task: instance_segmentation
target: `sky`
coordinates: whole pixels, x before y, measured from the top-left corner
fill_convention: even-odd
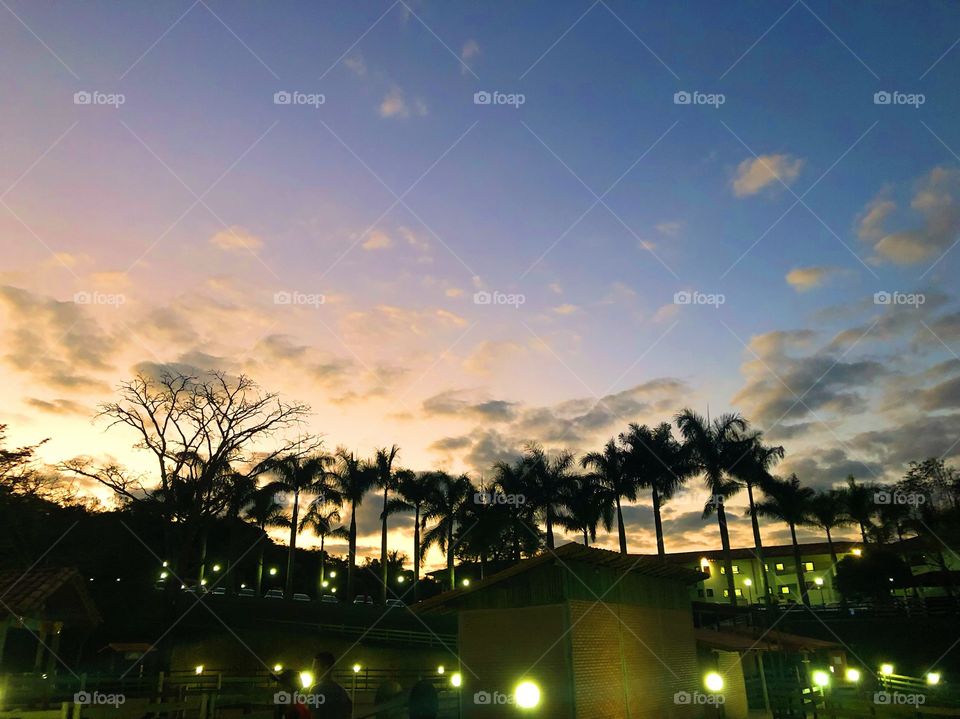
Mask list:
[[[1,419],[15,444],[50,437],[41,454],[49,463],[86,453],[147,467],[131,436],[91,418],[135,372],[167,365],[248,374],[266,389],[312,405],[308,430],[365,455],[396,442],[406,468],[469,471],[476,481],[530,440],[580,453],[598,448],[633,422],[668,422],[680,408],[740,412],[788,453],[778,469],[820,489],[841,484],[849,473],[864,481],[896,480],[911,460],[960,455],[960,304],[955,290],[960,238],[959,7],[952,3],[700,2],[669,4],[618,1],[444,2],[433,0],[262,3],[201,0],[153,4],[98,2],[59,4],[0,1],[0,334]],[[699,519],[706,491],[695,481],[665,509],[668,552],[716,545],[716,525]],[[649,502],[628,509],[631,550],[653,551]],[[377,499],[369,499],[361,516],[361,554],[378,552]],[[391,537],[402,548],[413,541],[409,523],[399,519]],[[750,544],[748,523],[732,511],[735,543]],[[786,527],[764,527],[766,541],[786,541]]]

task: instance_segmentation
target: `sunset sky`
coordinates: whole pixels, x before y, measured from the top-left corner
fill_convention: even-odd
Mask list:
[[[579,452],[596,449],[632,422],[660,422],[687,405],[701,412],[738,411],[788,451],[779,469],[819,488],[841,483],[849,473],[864,481],[897,480],[909,460],[960,455],[960,309],[956,279],[960,256],[959,6],[944,1],[895,4],[768,1],[738,4],[549,0],[519,3],[424,0],[262,3],[204,0],[161,3],[44,3],[4,0],[0,4],[0,333],[1,420],[15,445],[50,437],[41,454],[49,462],[89,453],[148,468],[125,431],[91,421],[97,407],[140,368],[169,364],[249,374],[264,387],[313,406],[309,430],[363,454],[396,442],[406,468],[469,471],[475,479],[530,440]],[[699,519],[706,490],[695,480],[665,511],[668,552],[718,545],[715,522]],[[649,508],[629,509],[631,551],[655,551]],[[378,499],[369,497],[361,517],[361,556],[379,552]],[[522,94],[522,104],[476,104],[475,93]],[[398,519],[393,541],[409,555],[410,522]],[[735,543],[750,544],[748,523],[735,510]],[[785,526],[764,528],[766,541],[786,540]]]

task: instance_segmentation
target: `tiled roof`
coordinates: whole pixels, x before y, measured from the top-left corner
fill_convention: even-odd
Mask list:
[[[651,556],[624,554],[604,549],[589,547],[572,542],[550,550],[546,550],[534,557],[526,559],[469,586],[449,591],[419,603],[414,607],[418,611],[428,610],[524,573],[544,564],[557,563],[562,566],[568,562],[586,563],[622,572],[633,572],[643,575],[673,580],[688,584],[700,581],[706,576],[700,572],[675,565]]]
[[[84,616],[93,623],[99,622],[100,618],[85,585],[76,569],[59,567],[35,568],[26,571],[10,570],[0,571],[0,615],[12,614],[17,617],[60,619],[49,615],[49,601],[62,591],[67,591],[73,594],[70,613],[76,616]]]

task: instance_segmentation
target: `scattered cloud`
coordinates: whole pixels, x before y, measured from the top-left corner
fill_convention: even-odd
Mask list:
[[[676,237],[680,232],[683,226],[682,221],[666,221],[656,224],[655,229],[661,234],[670,237]]]
[[[471,61],[479,57],[481,53],[480,47],[477,41],[473,39],[469,39],[463,44],[460,55],[460,58],[464,65],[472,68]],[[461,68],[461,74],[468,74],[468,69],[462,65]]]
[[[393,243],[391,237],[381,230],[372,230],[369,234],[367,238],[362,244],[362,249],[369,251],[390,248]]]
[[[364,77],[367,73],[367,69],[365,61],[361,54],[357,53],[344,59],[344,65],[358,77]]]
[[[746,159],[739,164],[733,182],[733,192],[738,197],[744,197],[757,194],[766,187],[775,183],[789,186],[799,175],[804,163],[803,159],[795,158],[786,154],[771,154]]]
[[[785,277],[788,284],[796,290],[800,292],[805,292],[821,286],[829,277],[836,274],[840,271],[839,268],[828,266],[809,266],[795,268],[789,271]]]
[[[398,87],[394,86],[388,92],[382,101],[379,108],[380,117],[389,118],[397,117],[402,118],[406,118],[414,114],[421,117],[428,115],[428,109],[426,103],[422,100],[418,98],[414,98],[409,104],[402,90]]]
[[[219,249],[226,251],[230,251],[245,250],[256,253],[263,247],[263,240],[242,227],[234,225],[217,232],[209,240],[211,244]]]

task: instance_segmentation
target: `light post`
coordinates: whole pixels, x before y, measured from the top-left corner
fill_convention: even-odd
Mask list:
[[[822,577],[816,577],[814,580],[815,585],[819,591],[821,599],[821,606],[825,606],[825,601],[824,597],[823,592],[824,581]]]
[[[746,586],[748,593],[748,605],[752,605],[753,601],[752,600],[752,581],[749,577],[744,580],[744,585]]]

